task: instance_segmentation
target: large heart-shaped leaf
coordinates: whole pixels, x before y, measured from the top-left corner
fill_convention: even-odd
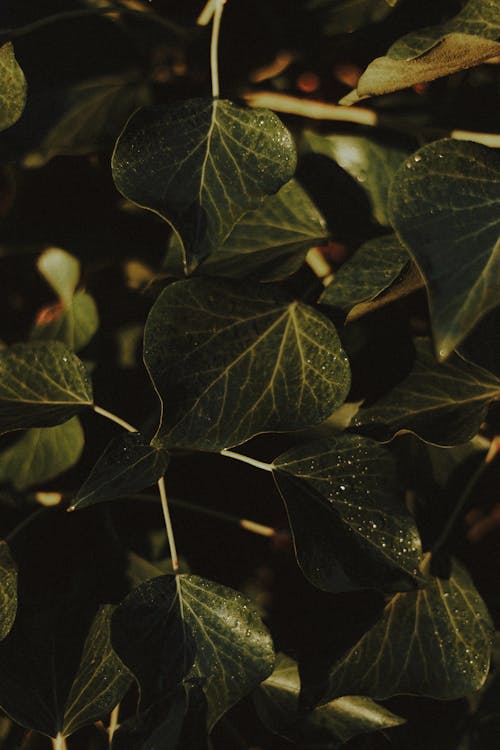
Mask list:
[[[199,262],[224,243],[235,224],[245,212],[259,206],[266,195],[273,194],[294,175],[296,163],[295,148],[290,134],[276,115],[266,110],[247,110],[223,99],[191,99],[179,103],[140,109],[131,117],[117,143],[112,164],[115,184],[123,195],[136,203],[157,213],[174,226],[183,243],[187,270],[193,270]]]
[[[413,369],[403,381],[369,408],[359,410],[353,420],[353,426],[379,438],[388,440],[399,432],[413,432],[425,440],[439,445],[448,446],[466,442],[476,435],[491,402],[500,398],[500,379],[454,354],[447,362],[440,364],[436,361],[429,340],[417,339],[415,343],[417,354]]]
[[[17,344],[0,351],[0,433],[30,427],[44,427],[60,424],[92,404],[92,386],[83,363],[60,342],[34,342],[29,344]]]
[[[126,433],[114,439],[108,446],[93,468],[90,474],[78,492],[70,510],[76,510],[98,503],[112,500],[136,493],[156,483],[165,473],[168,462],[168,456],[163,450],[152,447],[140,432],[135,433]]]
[[[14,50],[12,43],[8,42],[0,47],[0,131],[4,130],[14,124],[21,116],[26,103],[26,94],[27,86],[24,74],[15,57]]]
[[[79,419],[76,416],[63,424],[45,428],[34,428],[29,430],[18,440],[0,454],[0,482],[9,483],[18,491],[22,491],[50,480],[73,466],[80,458],[84,445],[84,434]]]
[[[12,557],[8,544],[2,540],[0,543],[0,641],[4,639],[9,633],[15,620],[17,609],[17,567]]]
[[[287,277],[299,269],[309,248],[326,242],[327,234],[325,221],[307,194],[296,180],[291,180],[275,194],[267,197],[261,207],[244,215],[236,225],[224,244],[214,250],[197,271],[203,275],[233,278],[257,278],[261,281],[274,281]],[[179,278],[183,273],[182,244],[173,232],[165,263],[165,269]]]
[[[498,277],[500,270],[500,159],[494,151],[474,143],[445,140],[432,143],[416,152],[397,173],[391,186],[390,207],[391,221],[419,267],[428,287],[430,311],[436,348],[440,359],[445,359],[481,318],[499,302],[500,288]]]
[[[280,290],[249,283],[194,279],[175,283],[164,290],[151,310],[145,329],[144,357],[155,386],[165,406],[161,425],[154,442],[159,445],[195,448],[214,451],[238,444],[263,431],[295,430],[318,423],[327,417],[344,401],[349,389],[350,377],[349,366],[333,324],[311,307],[292,300]]]
[[[141,690],[141,707],[144,709],[162,699],[181,682],[198,684],[203,690],[208,705],[207,724],[209,729],[233,705],[247,694],[271,673],[274,662],[274,655],[270,636],[248,600],[237,592],[219,584],[191,575],[167,576],[155,577],[133,590],[114,612],[112,624],[112,642],[115,650],[137,679]]]
[[[399,496],[394,459],[388,451],[373,441],[351,435],[343,435],[292,449],[273,462],[273,474],[287,509],[299,563],[306,577],[319,588],[333,592],[361,588],[375,588],[387,591],[411,589],[416,585],[421,554],[420,539],[414,521]]]
[[[304,696],[321,703],[340,696],[358,694],[383,699],[399,694],[423,695],[448,700],[461,698],[480,688],[485,682],[489,669],[493,627],[488,611],[467,572],[458,562],[454,561],[449,580],[429,577],[426,587],[415,592],[398,594],[387,604],[382,617],[324,676],[324,682],[309,682],[304,689]]]
[[[299,711],[300,680],[297,664],[287,656],[279,654],[274,672],[261,686],[255,694],[254,700],[259,717],[270,730],[294,742],[303,750],[334,750],[359,735],[391,728],[402,724],[406,721],[367,697],[357,696],[342,697],[308,712]]]

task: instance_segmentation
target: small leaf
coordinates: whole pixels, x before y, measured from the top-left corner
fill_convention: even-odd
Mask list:
[[[0,482],[9,483],[18,491],[23,491],[33,486],[41,484],[59,475],[77,463],[83,450],[84,444],[84,434],[79,419],[75,417],[64,423],[53,427],[31,429],[25,432],[20,439],[0,454]]]
[[[273,462],[273,474],[287,509],[299,564],[307,578],[317,587],[334,592],[364,588],[376,588],[384,591],[405,590],[414,587],[419,576],[418,569],[421,558],[421,544],[415,523],[399,496],[394,460],[389,452],[371,440],[350,435],[343,435],[292,449]]]
[[[222,245],[239,219],[249,210],[259,206],[266,195],[273,194],[294,175],[296,163],[295,150],[291,136],[276,115],[266,110],[247,110],[220,99],[190,99],[177,104],[143,108],[131,117],[117,142],[113,158],[113,177],[118,190],[127,198],[141,206],[157,213],[172,225],[180,237],[184,248],[186,269],[190,272],[207,256]]]
[[[309,306],[292,300],[280,290],[255,284],[198,279],[171,284],[162,293],[151,310],[145,329],[144,357],[154,384],[165,405],[162,423],[154,440],[156,445],[185,447],[214,451],[238,444],[261,432],[295,430],[320,422],[331,414],[346,398],[350,382],[349,366],[333,324]]]
[[[412,432],[427,441],[444,446],[450,446],[466,442],[477,434],[491,402],[500,397],[500,380],[481,368],[467,362],[455,354],[447,362],[440,364],[436,362],[429,340],[418,338],[415,342],[417,354],[413,369],[405,379],[371,407],[360,410],[353,421],[353,426],[387,441],[399,432]]]
[[[141,706],[143,710],[162,699],[183,680],[185,684],[197,684],[203,689],[208,705],[207,725],[209,730],[227,710],[247,694],[272,672],[274,657],[271,638],[248,600],[237,592],[215,583],[192,575],[158,576],[143,584],[130,593],[114,612],[112,623],[112,642],[115,650],[137,679],[141,690]]]
[[[79,260],[60,248],[52,247],[44,251],[37,260],[37,267],[40,273],[51,287],[63,304],[67,306],[71,303],[80,279],[81,268]]]
[[[22,115],[26,102],[26,96],[27,86],[24,74],[15,57],[13,46],[11,42],[8,42],[0,47],[0,131],[7,129],[15,123]]]
[[[56,340],[60,341],[77,353],[88,344],[95,334],[99,326],[99,320],[97,308],[93,298],[85,292],[79,291],[75,295],[66,308],[59,304],[43,309],[42,314],[38,316],[37,322],[30,334],[31,340]]]
[[[299,699],[300,687],[299,674],[296,662],[280,653],[273,674],[263,683],[253,697],[259,717],[270,730],[294,742],[303,750],[333,750],[359,735],[391,728],[403,724],[404,720],[368,698],[359,696],[341,697],[309,712],[299,712]]]
[[[0,351],[0,433],[31,427],[45,427],[60,424],[92,404],[92,387],[83,363],[60,342],[35,342],[28,344],[17,344]]]
[[[398,234],[411,253],[427,283],[432,326],[439,359],[445,359],[482,317],[498,303],[498,291],[495,281],[500,270],[499,250],[500,218],[497,206],[500,200],[500,159],[494,151],[474,143],[445,140],[431,143],[414,154],[396,174],[391,188],[390,207],[391,220]]]
[[[365,25],[381,21],[400,0],[356,0],[356,3],[351,0],[307,0],[306,5],[309,10],[323,12],[320,17],[323,21],[322,29],[328,35],[333,35],[352,32]]]
[[[11,555],[9,547],[6,542],[2,541],[0,543],[0,641],[7,637],[15,621],[17,610],[17,567]]]
[[[371,240],[363,244],[350,259],[345,262],[336,273],[334,279],[326,288],[318,301],[322,304],[339,309],[346,316],[357,305],[362,302],[371,301],[392,284],[398,277],[409,260],[408,254],[394,235],[389,235]]]
[[[261,208],[246,213],[236,225],[224,244],[214,249],[212,253],[201,265],[197,271],[202,275],[236,278],[253,278],[268,282],[282,279],[294,273],[300,268],[309,249],[326,241],[327,235],[325,221],[307,194],[296,180],[291,180],[275,194],[266,198]],[[164,268],[179,278],[183,274],[182,245],[173,232]]]
[[[76,496],[70,510],[76,510],[98,503],[112,500],[136,493],[156,483],[165,473],[168,462],[168,456],[164,451],[151,446],[141,433],[125,433],[112,440],[94,467]]]
[[[477,690],[484,684],[489,670],[493,626],[487,609],[466,571],[458,562],[453,561],[450,579],[430,578],[425,588],[409,593],[398,594],[387,604],[382,617],[343,657],[328,670],[324,684],[309,684],[304,690],[309,696],[318,691],[313,700],[324,702],[337,697],[356,693],[379,699],[401,694],[420,695],[438,699],[452,700],[464,697]]]

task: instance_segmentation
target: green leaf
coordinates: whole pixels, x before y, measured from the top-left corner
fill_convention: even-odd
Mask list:
[[[176,282],[164,290],[151,310],[145,329],[144,358],[153,381],[165,406],[162,422],[154,442],[165,447],[174,446],[214,451],[238,444],[261,432],[296,430],[320,422],[331,414],[346,398],[350,382],[349,366],[333,324],[309,306],[292,300],[280,290],[255,284],[199,279]]]
[[[336,273],[333,280],[326,288],[318,301],[322,304],[339,309],[347,317],[349,312],[360,303],[373,300],[393,283],[400,275],[409,260],[408,254],[394,234],[370,240],[362,245],[349,260],[344,263]]]
[[[99,324],[99,318],[97,308],[93,298],[87,292],[79,291],[75,295],[67,307],[57,304],[45,309],[32,330],[30,336],[31,340],[41,341],[60,341],[73,351],[78,352],[88,344],[98,330]]]
[[[8,544],[0,540],[0,641],[7,637],[15,621],[17,610],[17,567],[12,557]]]
[[[15,57],[13,46],[11,42],[8,42],[0,47],[0,131],[7,129],[15,123],[22,115],[26,102],[26,96],[27,86],[24,74]]]
[[[415,586],[421,557],[421,543],[415,523],[399,496],[395,463],[390,453],[373,441],[353,435],[344,435],[291,449],[273,462],[273,474],[287,510],[293,535],[298,562],[307,578],[318,588],[335,592],[355,589],[374,588],[384,591],[405,590]]]
[[[461,344],[459,350],[459,354],[469,361],[487,370],[500,378],[500,308],[497,307],[484,317],[465,340]]]
[[[411,253],[427,284],[432,325],[439,359],[445,359],[482,317],[498,303],[498,291],[495,281],[500,270],[500,215],[498,211],[500,200],[500,159],[494,151],[474,143],[445,140],[429,144],[414,154],[396,174],[391,188],[390,207],[391,220],[398,234]]]
[[[92,386],[83,363],[60,342],[34,342],[27,344],[17,344],[0,351],[0,433],[31,427],[45,427],[60,424],[92,404]]]
[[[454,560],[449,580],[431,577],[425,588],[409,593],[398,594],[387,604],[382,617],[339,661],[330,667],[323,683],[309,684],[304,691],[322,702],[345,695],[358,694],[381,700],[397,694],[419,695],[448,700],[461,698],[480,688],[485,682],[489,669],[493,627],[488,611],[465,569]]]
[[[333,750],[359,735],[391,728],[403,724],[404,720],[368,698],[359,696],[342,697],[308,712],[299,711],[300,680],[296,662],[280,653],[273,674],[262,684],[253,697],[259,717],[271,731],[288,739],[304,750]]]
[[[300,268],[309,249],[326,241],[327,233],[325,221],[307,194],[296,180],[291,180],[275,194],[266,198],[261,208],[246,213],[236,225],[227,239],[220,247],[215,248],[211,255],[202,263],[197,272],[203,275],[233,278],[253,278],[266,282],[279,280],[293,274]],[[179,277],[183,274],[182,246],[177,236],[173,232],[164,267],[167,271]]]
[[[125,433],[112,440],[93,468],[90,474],[79,491],[70,509],[75,510],[99,503],[121,498],[138,492],[156,483],[165,473],[168,463],[168,456],[165,451],[152,447],[142,434],[138,433]]]
[[[436,362],[430,342],[425,339],[417,339],[415,343],[417,354],[413,368],[407,377],[372,406],[359,411],[353,421],[353,426],[386,441],[399,432],[412,432],[425,440],[439,445],[448,446],[466,442],[476,435],[491,402],[500,397],[500,380],[486,371],[467,362],[455,354],[447,362],[440,364]]]
[[[184,248],[186,269],[190,272],[207,256],[222,245],[239,219],[249,210],[259,206],[266,195],[273,194],[294,175],[296,163],[296,154],[291,136],[276,115],[266,110],[247,110],[220,99],[192,99],[175,104],[140,109],[131,117],[117,143],[113,157],[113,177],[118,190],[127,198],[141,206],[157,213],[172,225],[180,237]]]
[[[155,577],[132,591],[113,613],[111,637],[114,649],[137,679],[141,690],[141,705],[143,709],[167,696],[168,692],[181,682],[198,684],[203,690],[208,706],[207,723],[209,730],[227,710],[246,695],[271,673],[274,663],[274,655],[270,636],[248,600],[237,592],[219,584],[191,575],[167,576]]]
[[[323,12],[324,24],[321,29],[328,35],[350,33],[365,25],[380,21],[388,15],[399,0],[307,0],[306,7],[311,10]]]
[[[77,463],[83,450],[84,444],[84,434],[78,417],[74,417],[68,421],[60,425],[44,428],[34,428],[25,432],[22,437],[0,454],[0,482],[9,483],[19,492],[53,479]]]
[[[37,260],[37,267],[40,273],[56,294],[64,306],[69,306],[73,298],[80,279],[81,269],[79,260],[64,250],[56,247],[51,247],[44,251]]]
[[[499,10],[496,0],[469,0],[457,16],[442,24],[410,33],[398,40],[388,51],[386,56],[375,59],[368,67],[359,80],[356,89],[341,101],[342,104],[351,104],[366,97],[388,93],[409,87],[421,82],[430,81],[475,66],[500,53],[500,33]]]
[[[385,226],[390,225],[387,210],[389,188],[392,178],[410,151],[395,144],[371,137],[344,135],[335,135],[323,136],[310,131],[305,131],[303,139],[304,145],[307,150],[328,157],[334,161],[356,181],[361,189],[365,192],[370,203],[373,215],[377,222]]]

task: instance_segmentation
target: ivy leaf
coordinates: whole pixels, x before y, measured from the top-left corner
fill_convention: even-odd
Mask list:
[[[156,483],[165,473],[168,463],[168,456],[165,451],[152,447],[140,432],[135,433],[125,433],[112,440],[93,468],[90,474],[79,491],[70,509],[75,510],[87,507],[91,505],[116,499],[138,492]]]
[[[309,306],[292,300],[280,290],[255,284],[199,279],[192,279],[171,284],[164,290],[151,310],[145,329],[144,358],[153,381],[165,407],[161,425],[153,443],[164,447],[175,446],[214,451],[238,444],[263,431],[284,431],[300,429],[319,422],[329,416],[346,398],[350,382],[349,366],[333,324]]]
[[[77,352],[84,348],[92,339],[99,327],[99,318],[97,308],[93,298],[86,292],[78,291],[66,308],[60,304],[56,304],[44,309],[38,317],[36,325],[32,329],[30,336],[31,340],[40,341],[60,341],[73,351]]]
[[[362,245],[349,260],[344,263],[336,273],[334,279],[326,288],[318,301],[322,304],[339,309],[348,319],[348,313],[357,305],[362,302],[371,301],[392,284],[400,275],[409,260],[408,254],[394,234],[370,240]]]
[[[388,93],[409,87],[422,82],[430,81],[475,66],[500,53],[500,24],[497,4],[488,0],[469,0],[457,16],[442,24],[407,34],[390,47],[386,56],[375,59],[368,67],[359,80],[356,89],[341,101],[342,104],[352,104],[366,97]]]
[[[223,99],[191,99],[177,104],[143,108],[131,117],[117,142],[113,158],[113,177],[118,190],[127,198],[141,206],[157,213],[174,227],[183,244],[186,269],[191,271],[207,256],[222,245],[239,219],[248,211],[259,206],[266,195],[273,194],[294,175],[296,163],[296,154],[291,136],[275,114],[266,110],[246,110]]]
[[[334,161],[355,180],[366,194],[370,203],[375,220],[380,224],[386,226],[390,224],[387,212],[388,196],[391,180],[403,161],[410,153],[409,149],[405,148],[370,137],[345,135],[336,135],[323,136],[310,131],[305,131],[303,139],[304,145],[307,150],[328,157]]]
[[[209,730],[227,710],[247,694],[272,672],[274,657],[271,638],[248,600],[237,592],[219,584],[191,575],[166,576],[155,577],[133,590],[117,608],[113,615],[111,636],[114,649],[137,679],[141,690],[141,707],[145,709],[163,698],[182,681],[185,685],[196,684],[202,688],[207,702],[207,724]]]
[[[27,86],[24,74],[15,57],[13,46],[11,42],[8,42],[0,47],[0,132],[12,126],[22,115],[26,102],[26,96]]]
[[[403,719],[366,697],[356,696],[341,697],[309,712],[299,712],[300,679],[297,664],[287,656],[279,654],[273,674],[260,687],[253,697],[259,717],[271,731],[288,739],[304,750],[334,750],[358,735],[390,728],[405,723]]]
[[[495,308],[481,320],[468,337],[461,344],[459,350],[459,354],[469,361],[487,370],[500,378],[500,308]]]
[[[225,243],[215,249],[199,268],[197,272],[203,275],[233,278],[254,278],[267,282],[279,280],[293,274],[300,268],[309,249],[326,241],[327,233],[325,221],[312,201],[297,181],[292,179],[274,195],[267,197],[261,207],[244,215],[234,228]],[[182,244],[173,232],[164,268],[177,277],[183,275]]]
[[[426,587],[410,593],[397,594],[387,605],[381,618],[340,660],[330,667],[323,683],[309,683],[305,688],[304,697],[325,702],[338,697],[355,693],[381,699],[400,694],[420,695],[438,699],[452,700],[464,697],[477,690],[484,684],[489,670],[493,625],[485,605],[466,571],[457,561],[453,561],[449,580],[429,577]]]
[[[17,567],[12,557],[8,544],[0,540],[0,641],[7,637],[15,621],[17,610]]]
[[[63,424],[45,428],[34,428],[25,432],[22,437],[0,454],[0,482],[9,483],[18,491],[22,491],[50,480],[73,466],[78,462],[84,447],[84,435],[80,422],[76,416]]]
[[[416,152],[397,173],[392,184],[390,203],[391,221],[419,267],[428,287],[430,311],[436,347],[440,359],[445,359],[482,317],[498,303],[498,287],[496,280],[500,267],[498,256],[500,229],[500,217],[497,207],[500,200],[500,159],[494,151],[474,143],[443,140],[428,145]]]
[[[442,364],[436,362],[430,342],[425,339],[416,339],[415,344],[417,354],[413,369],[405,379],[371,407],[360,410],[353,420],[353,426],[374,435],[379,439],[388,440],[400,432],[412,432],[427,441],[444,446],[450,446],[466,442],[477,434],[491,402],[500,397],[500,380],[486,371],[454,355]]]
[[[395,463],[390,453],[373,441],[353,435],[344,435],[291,449],[273,462],[273,475],[288,512],[298,561],[306,577],[317,587],[333,592],[374,587],[383,591],[405,590],[414,587],[419,576],[418,569],[421,558],[421,543],[416,526],[398,494]]]
[[[0,433],[31,427],[45,427],[60,424],[92,404],[92,387],[83,363],[60,342],[34,342],[28,344],[20,343],[0,351]]]

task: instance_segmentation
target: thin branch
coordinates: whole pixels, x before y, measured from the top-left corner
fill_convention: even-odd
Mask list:
[[[170,552],[172,563],[172,567],[175,575],[179,570],[179,564],[175,541],[170,513],[168,503],[164,478],[163,476],[158,482],[158,486],[160,494],[161,501],[165,524]]]
[[[273,465],[268,463],[262,462],[247,456],[224,449],[220,451],[220,455],[238,460],[253,466],[259,469],[266,471],[271,472],[273,468]]]
[[[138,429],[134,427],[130,424],[118,416],[102,408],[95,404],[93,407],[94,412],[114,422],[119,425],[126,430],[132,433],[138,432]]]

